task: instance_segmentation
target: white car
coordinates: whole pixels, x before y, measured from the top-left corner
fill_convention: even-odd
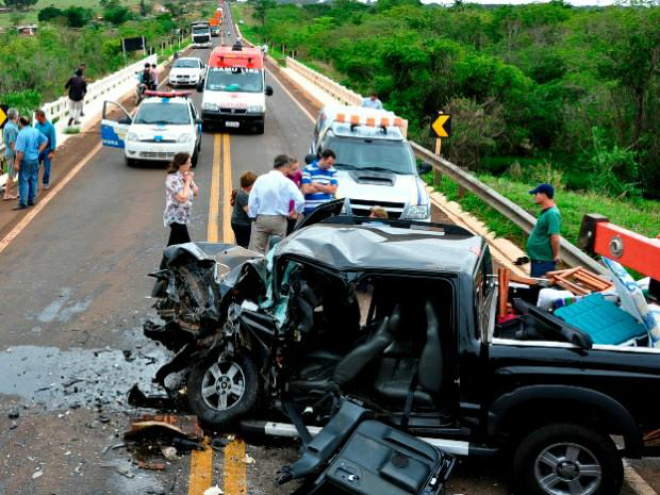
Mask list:
[[[196,57],[186,57],[184,58],[180,58],[175,61],[170,71],[168,81],[171,86],[195,86],[204,80],[205,70],[205,66],[201,59]]]
[[[139,161],[170,162],[179,151],[191,154],[193,166],[198,162],[202,136],[201,121],[197,110],[186,92],[165,92],[147,91],[144,99],[133,116],[118,102],[104,101],[102,127],[102,141],[104,146],[123,148],[127,165],[133,165]]]
[[[391,112],[358,107],[350,107],[329,105],[321,110],[314,130],[310,153],[316,157],[324,150],[331,149],[336,155],[335,167],[339,185],[336,197],[348,199],[345,213],[360,216],[369,216],[371,208],[378,206],[384,208],[391,219],[406,219],[430,222],[431,208],[426,186],[420,175],[430,171],[431,167],[428,163],[417,166],[415,156],[409,143],[406,139],[403,121]]]

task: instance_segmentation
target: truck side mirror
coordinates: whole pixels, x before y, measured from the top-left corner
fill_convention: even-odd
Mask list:
[[[423,175],[431,171],[433,167],[432,166],[429,162],[424,162],[418,166],[418,174]]]
[[[202,93],[204,89],[204,81],[200,81],[197,85],[196,88],[197,92]]]
[[[274,92],[272,87],[268,85],[266,88],[265,92],[266,96],[272,96]]]

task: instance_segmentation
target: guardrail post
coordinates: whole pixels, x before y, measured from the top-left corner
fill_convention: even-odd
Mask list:
[[[437,187],[441,185],[442,179],[442,174],[437,168],[433,168],[433,185]]]

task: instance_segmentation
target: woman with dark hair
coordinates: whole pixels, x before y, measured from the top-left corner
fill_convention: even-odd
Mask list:
[[[166,205],[164,213],[164,226],[170,228],[170,234],[167,246],[191,242],[187,226],[190,221],[193,199],[198,193],[198,188],[194,181],[194,173],[190,170],[192,166],[190,154],[186,153],[177,153],[168,167],[166,182]]]
[[[232,198],[231,203],[232,207],[231,226],[234,233],[237,245],[247,249],[249,245],[251,230],[251,225],[252,221],[248,215],[248,210],[249,194],[257,177],[253,172],[247,171],[240,176],[240,189],[234,191],[236,194],[232,193]]]

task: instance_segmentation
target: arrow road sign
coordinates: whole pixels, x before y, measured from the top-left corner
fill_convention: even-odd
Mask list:
[[[446,138],[450,137],[451,133],[451,115],[447,114],[438,114],[438,116],[432,121],[431,126],[431,131],[433,135],[437,138]]]
[[[8,119],[7,116],[8,106],[6,105],[1,105],[0,103],[0,129],[2,129]]]

